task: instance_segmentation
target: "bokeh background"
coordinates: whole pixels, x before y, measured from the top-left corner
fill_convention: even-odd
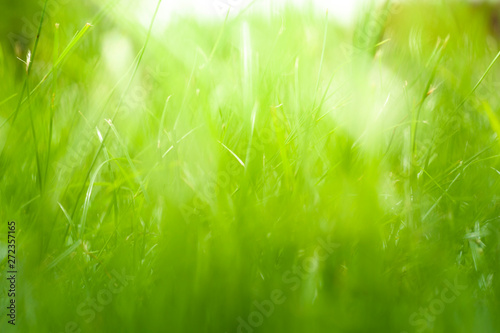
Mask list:
[[[34,46],[43,6],[42,1],[0,3],[0,222],[0,308],[6,309],[7,220],[17,222],[17,327],[10,326],[1,311],[0,332],[10,332],[499,332],[499,280],[500,98],[497,93],[500,80],[500,64],[496,62],[500,36],[499,6],[496,2],[444,1],[370,2],[322,1],[293,4],[275,1],[162,2],[151,26],[157,2],[49,0],[36,52]],[[28,76],[25,62],[29,50],[32,65]]]

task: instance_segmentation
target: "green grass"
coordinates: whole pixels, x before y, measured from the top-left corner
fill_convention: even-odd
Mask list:
[[[389,4],[364,8],[350,27],[339,25],[328,15],[289,8],[266,17],[249,9],[214,22],[176,17],[164,30],[154,19],[155,7],[149,7],[149,25],[140,24],[127,3],[69,3],[55,7],[49,0],[38,39],[9,34],[19,28],[9,20],[1,24],[0,79],[0,210],[1,332],[433,332],[500,332],[500,196],[500,95],[499,32],[495,24],[496,7],[455,2],[412,3],[399,7]],[[16,327],[7,324],[7,221],[16,220],[17,310]],[[35,4],[5,9],[9,19],[31,17],[43,9]],[[29,48],[32,60],[27,66],[15,57],[25,60]]]

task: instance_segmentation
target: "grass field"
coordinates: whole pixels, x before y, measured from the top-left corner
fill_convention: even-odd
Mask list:
[[[331,14],[290,8],[260,16],[249,7],[215,21],[177,16],[166,26],[155,20],[155,7],[143,7],[138,18],[132,3],[112,1],[71,2],[50,0],[44,12],[43,3],[1,4],[0,95],[0,210],[1,332],[71,333],[82,332],[285,332],[289,333],[412,332],[500,332],[500,61],[496,62],[500,40],[500,7],[448,1],[392,3],[362,7],[351,26],[337,24]],[[10,296],[8,242],[9,221],[15,221],[15,297]],[[8,323],[11,299],[15,299],[15,326]]]

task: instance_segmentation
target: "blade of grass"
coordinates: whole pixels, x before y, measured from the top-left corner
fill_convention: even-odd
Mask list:
[[[78,240],[74,243],[66,250],[49,264],[45,270],[49,270],[53,268],[58,265],[58,264],[72,253],[82,242],[81,240]]]
[[[49,123],[49,130],[47,148],[47,153],[45,169],[45,179],[47,178],[49,166],[51,155],[51,150],[53,130],[53,124],[55,109],[55,102],[57,87],[57,75],[53,75],[53,84],[50,108]],[[54,37],[53,60],[55,64],[57,61],[59,45],[59,25],[57,22],[55,25]]]
[[[130,167],[137,178],[138,178],[141,189],[146,200],[147,201],[149,201],[149,197],[145,188],[143,185],[143,180],[139,177],[139,173],[134,164],[128,152],[128,149],[126,144],[125,144],[111,120],[107,120],[107,122],[115,135],[117,137],[118,141],[122,147],[124,153],[126,157]]]
[[[494,59],[492,61],[487,68],[481,77],[473,88],[469,93],[456,108],[455,112],[459,110],[474,93],[481,84],[489,72],[500,56],[500,52],[498,52]]]
[[[33,116],[33,111],[31,105],[31,104],[28,100],[28,104],[30,119],[31,131],[33,139],[33,143],[35,151],[35,155],[37,170],[37,176],[38,174],[37,181],[39,187],[40,193],[41,195],[43,191],[43,183],[41,165],[40,155],[38,149],[38,142],[37,138],[36,133]],[[28,96],[29,98],[29,93]]]
[[[153,24],[157,15],[161,2],[160,0],[158,2],[149,27],[144,44],[139,53],[139,56],[130,79],[126,87],[112,116],[111,121],[113,121],[116,116],[121,105],[126,95],[137,72],[139,66],[141,62],[152,31]],[[87,181],[90,177],[91,172],[103,148],[105,142],[111,131],[111,126],[106,131],[106,132],[100,145],[94,156],[90,166],[86,174],[85,179],[80,189],[77,194],[71,216],[74,218],[78,205],[79,200],[85,188]]]

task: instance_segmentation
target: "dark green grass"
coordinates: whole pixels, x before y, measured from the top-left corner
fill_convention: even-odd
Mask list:
[[[0,332],[239,332],[369,332],[499,332],[499,196],[500,186],[499,99],[500,64],[495,62],[500,38],[494,20],[497,8],[444,2],[367,8],[350,28],[309,12],[287,9],[266,19],[249,9],[217,23],[177,17],[166,29],[155,29],[150,9],[152,32],[138,22],[126,4],[66,4],[46,14],[35,54],[35,38],[9,43],[9,38],[2,38],[0,61],[0,210],[1,308]],[[17,222],[17,326],[7,325],[6,236],[8,220]],[[10,10],[8,18],[30,16],[40,8]],[[22,62],[29,48],[33,54],[29,77]],[[6,37],[14,23],[1,24]]]

